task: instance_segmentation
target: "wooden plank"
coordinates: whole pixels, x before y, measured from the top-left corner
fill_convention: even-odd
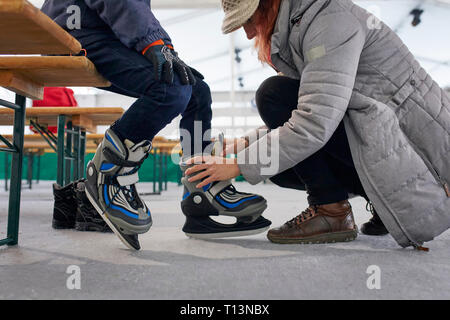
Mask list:
[[[111,84],[101,76],[97,71],[93,63],[85,57],[61,56],[53,56],[41,57],[37,56],[27,57],[12,57],[0,57],[0,70],[8,71],[20,76],[25,77],[36,83],[51,87],[63,86],[100,87],[107,87]]]
[[[88,132],[92,133],[96,133],[97,131],[97,127],[89,116],[82,114],[80,115],[76,115],[72,116],[72,122],[73,126],[76,126],[84,129]]]
[[[27,1],[23,0],[0,0],[0,54],[78,54],[82,48],[79,42],[42,12]]]
[[[31,99],[36,100],[42,100],[44,90],[42,85],[35,82],[29,79],[24,75],[20,74],[16,74],[12,72],[8,71],[4,71],[0,70],[0,86]]]
[[[41,139],[43,141],[27,141],[25,138],[24,145],[24,149],[51,149],[48,144],[45,140]],[[92,142],[90,142],[85,146],[90,149],[94,149],[97,148],[98,145]],[[0,143],[0,147],[7,147],[2,143]]]
[[[57,106],[53,107],[44,107],[26,108],[27,116],[51,115],[52,116],[63,114],[66,115],[91,115],[105,116],[109,115],[120,116],[124,113],[124,109],[115,107],[60,107]]]
[[[95,132],[94,127],[101,125],[110,125],[122,116],[125,110],[121,108],[110,108],[104,107],[100,108],[58,107],[41,107],[37,108],[26,108],[26,119],[28,120],[33,119],[42,125],[53,126],[57,126],[57,120],[59,115],[64,115],[71,117],[83,115],[84,116],[83,121],[88,122],[91,132]],[[0,126],[8,126],[12,125],[14,117],[14,111],[6,108],[0,108]]]

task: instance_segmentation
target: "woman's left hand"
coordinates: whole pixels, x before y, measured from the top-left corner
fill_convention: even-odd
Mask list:
[[[189,182],[194,182],[206,178],[206,179],[200,182],[196,187],[201,188],[213,182],[218,181],[222,181],[231,179],[236,177],[240,175],[240,171],[239,167],[237,163],[237,159],[229,159],[221,157],[205,156],[200,156],[189,159],[186,163],[189,164],[198,164],[186,170],[185,174],[188,176],[200,171],[203,171],[188,179]]]

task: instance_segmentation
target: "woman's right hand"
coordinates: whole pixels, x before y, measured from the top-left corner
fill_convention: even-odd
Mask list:
[[[242,138],[236,138],[234,139],[226,139],[224,140],[223,149],[223,156],[225,156],[231,154],[236,154],[245,149],[248,147],[248,142],[246,139]]]

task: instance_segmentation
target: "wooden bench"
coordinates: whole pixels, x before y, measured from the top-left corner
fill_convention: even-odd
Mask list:
[[[39,124],[42,127],[59,125],[60,116],[64,116],[66,124],[71,121],[73,127],[80,127],[86,130],[87,132],[96,133],[98,126],[109,126],[121,117],[124,112],[124,108],[93,107],[91,108],[71,107],[53,107],[26,108],[26,124],[32,124],[32,122]],[[0,126],[7,126],[11,125],[14,118],[14,111],[7,109],[0,109]]]
[[[102,78],[91,61],[84,57],[66,56],[62,57],[58,56],[40,57],[34,56],[32,57],[0,57],[0,85],[14,92],[28,97],[35,100],[42,100],[44,87],[72,86],[105,87],[110,86],[110,83]]]
[[[58,26],[47,16],[27,1],[19,0],[0,0],[0,53],[5,54],[78,54],[82,48],[79,42]]]
[[[110,86],[109,82],[99,75],[94,66],[86,57],[66,56],[47,56],[43,57],[37,56],[16,56],[12,57],[0,57],[0,85],[14,92],[32,99],[41,100],[43,96],[43,88],[47,86],[82,86],[105,87]],[[62,55],[79,54],[82,49],[81,44],[38,9],[25,0],[0,0],[0,54],[41,54]]]
[[[57,178],[57,183],[61,185],[67,184],[84,176],[84,164],[86,144],[86,132],[96,133],[98,126],[109,126],[123,115],[125,109],[119,108],[90,108],[56,107],[40,107],[38,108],[27,108],[25,121],[34,127],[48,144],[48,148],[52,148],[58,155]],[[11,125],[14,118],[14,113],[8,109],[0,109],[0,126]],[[49,126],[58,126],[58,131],[57,136],[47,130]]]
[[[11,187],[9,198],[7,238],[0,240],[0,245],[14,245],[18,244],[22,168],[25,120],[26,98],[37,99],[43,99],[43,87],[52,85],[69,86],[93,86],[98,87],[109,86],[109,82],[101,77],[86,57],[67,56],[63,57],[57,56],[36,57],[22,56],[0,57],[0,85],[16,93],[16,98],[14,103],[0,99],[0,105],[14,110],[14,121],[9,123],[14,126],[14,134],[12,142],[0,135],[0,139],[6,147],[1,147],[0,151],[8,152],[13,154],[11,169]],[[0,0],[0,54],[27,55],[31,54],[54,55],[78,55],[82,49],[80,43],[39,10],[25,0]],[[64,135],[65,125],[61,123],[62,129],[60,134]],[[64,149],[64,144],[59,146]],[[64,139],[58,139],[59,143]]]

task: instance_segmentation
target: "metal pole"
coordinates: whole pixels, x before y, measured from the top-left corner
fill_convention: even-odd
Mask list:
[[[230,97],[232,112],[231,110],[232,126],[232,127],[234,131],[235,123],[235,112],[234,110],[236,102],[236,89],[235,85],[236,73],[236,63],[235,59],[236,55],[235,33],[231,33],[230,36],[230,60],[231,76],[231,80]]]
[[[161,193],[163,190],[163,181],[162,183],[163,175],[162,171],[163,169],[162,154],[160,150],[158,165],[159,165],[159,192]]]
[[[4,154],[5,158],[5,191],[8,191],[8,187],[9,171],[9,154],[5,152]]]
[[[27,178],[30,191],[32,188],[33,169],[33,155],[30,151],[27,156]]]
[[[66,117],[63,115],[59,115],[58,118],[58,127],[57,154],[57,183],[61,186],[65,185],[64,184],[64,175],[65,169],[64,171],[65,155],[65,123]]]
[[[164,190],[167,191],[168,187],[168,159],[169,157],[167,153],[165,153],[164,156]]]
[[[71,181],[72,180],[71,169],[73,161],[72,158],[73,158],[72,141],[73,137],[72,128],[72,123],[70,120],[67,124],[66,137],[66,149],[65,156],[70,158],[66,160],[65,165],[65,185],[68,185]]]
[[[80,178],[84,178],[85,176],[85,163],[86,145],[86,133],[85,131],[81,131],[80,136],[80,167],[79,171],[80,175]]]
[[[73,163],[73,180],[75,181],[79,179],[80,179],[80,170],[81,164],[80,166],[81,156],[80,144],[81,136],[81,131],[79,127],[74,127],[74,131],[76,132],[73,136],[73,151],[75,159]]]
[[[156,167],[157,155],[157,151],[155,148],[153,151],[153,193],[156,193],[156,173],[157,169]]]
[[[8,220],[7,236],[10,240],[8,245],[17,245],[19,232],[20,206],[21,198],[22,176],[23,154],[24,134],[26,110],[26,98],[16,94],[15,104],[21,107],[15,110],[14,123],[14,129],[13,144],[17,149],[17,153],[13,153],[12,157],[11,180],[9,199]]]
[[[39,184],[40,180],[40,176],[41,164],[40,166],[41,162],[41,155],[39,152],[37,160],[37,174],[36,183]]]

